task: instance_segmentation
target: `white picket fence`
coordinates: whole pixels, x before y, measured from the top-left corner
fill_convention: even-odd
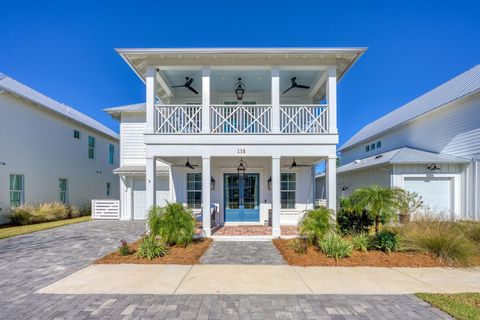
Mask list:
[[[101,219],[118,220],[120,217],[120,200],[115,200],[107,199],[105,200],[92,200],[91,207],[92,219]]]

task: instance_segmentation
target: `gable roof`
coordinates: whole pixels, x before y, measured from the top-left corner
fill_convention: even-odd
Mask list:
[[[407,147],[396,149],[379,154],[374,155],[360,160],[356,160],[337,168],[337,173],[347,172],[373,166],[385,164],[430,164],[435,163],[439,164],[446,163],[453,163],[466,164],[470,163],[470,160],[445,154],[439,154]]]
[[[480,64],[450,80],[395,110],[364,127],[339,148],[340,151],[372,138],[393,128],[451,102],[480,91]]]
[[[58,114],[68,119],[81,124],[106,135],[116,140],[119,140],[119,135],[115,132],[96,120],[67,105],[54,100],[2,73],[0,73],[0,88],[40,106],[48,110]]]
[[[146,111],[146,105],[144,101],[143,103],[141,103],[126,105],[114,107],[103,109],[103,111],[109,114],[113,117],[119,119],[122,112],[139,113],[145,113]]]

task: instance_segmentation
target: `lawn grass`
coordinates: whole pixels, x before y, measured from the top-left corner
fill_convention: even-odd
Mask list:
[[[22,226],[15,226],[0,228],[0,239],[12,237],[19,235],[26,234],[38,231],[54,228],[67,225],[72,224],[83,222],[91,220],[91,216],[83,216],[83,217],[61,220],[50,222],[34,224]]]
[[[440,294],[418,293],[417,296],[459,320],[471,320],[480,319],[480,293],[471,293],[449,294]]]

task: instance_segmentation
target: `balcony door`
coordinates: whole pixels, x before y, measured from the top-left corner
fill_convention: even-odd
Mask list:
[[[225,222],[259,222],[259,173],[249,173],[242,177],[237,174],[224,174],[224,194]]]

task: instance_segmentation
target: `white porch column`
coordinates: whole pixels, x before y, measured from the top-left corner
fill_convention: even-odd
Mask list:
[[[280,88],[279,69],[271,69],[271,92],[272,114],[272,133],[280,133]]]
[[[326,101],[328,105],[328,115],[329,133],[334,134],[338,134],[337,125],[337,80],[336,69],[332,68],[327,70],[328,74],[326,85]]]
[[[280,171],[280,156],[273,155],[272,158],[272,237],[276,238],[280,237],[281,233],[280,226],[280,219],[281,199],[280,176],[281,176]]]
[[[146,158],[146,207],[147,213],[155,204],[156,206],[156,160],[155,156],[150,158]]]
[[[146,71],[146,128],[145,133],[149,134],[153,134],[155,131],[155,110],[154,108],[157,88],[156,83],[155,77],[156,73],[156,68],[149,66]]]
[[[336,192],[337,188],[336,177],[336,165],[337,157],[334,155],[328,157],[326,165],[326,192],[327,208],[334,210],[336,213]]]
[[[203,232],[206,237],[211,237],[211,216],[210,212],[211,202],[211,192],[210,188],[211,180],[210,157],[209,155],[203,155],[202,158],[202,206]]]
[[[204,67],[202,70],[202,133],[210,133],[210,69]]]

